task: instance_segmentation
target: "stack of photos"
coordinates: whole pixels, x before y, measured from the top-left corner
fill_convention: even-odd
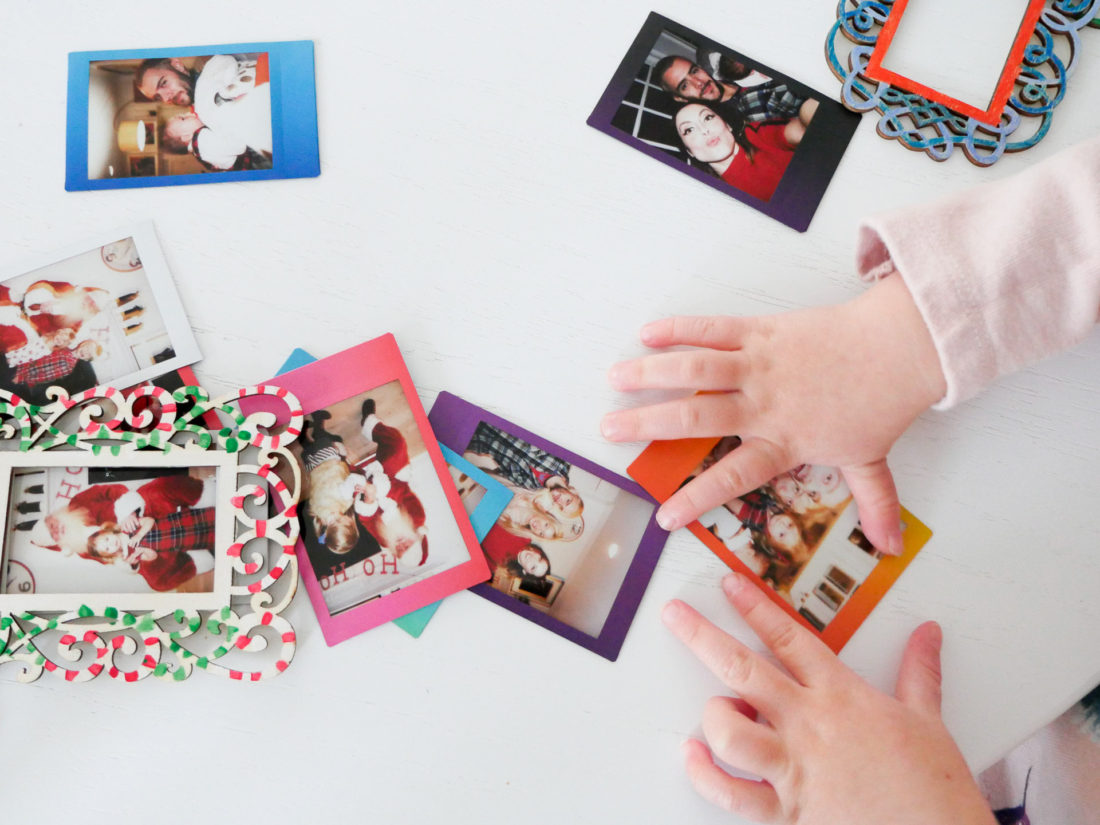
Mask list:
[[[805,464],[772,478],[767,484],[705,513],[688,528],[732,568],[744,572],[761,584],[776,602],[814,631],[834,650],[839,651],[930,536],[928,528],[906,511],[902,511],[903,556],[883,557],[863,535],[850,491],[837,468]],[[629,474],[662,501],[740,446],[740,438],[732,437],[659,442],[648,447],[628,469]]]
[[[418,609],[489,577],[472,529],[392,336],[385,336],[283,374],[266,383],[283,387],[298,396],[306,415],[302,434],[292,448],[302,465],[303,481],[299,507],[303,578],[329,645]]]
[[[35,404],[47,404],[49,386],[61,386],[71,395],[104,383],[125,387],[166,374],[199,360],[199,352],[150,224],[134,228],[110,233],[57,255],[51,256],[0,280],[0,342],[5,356],[0,361],[0,388]]]
[[[67,189],[82,189],[161,185],[240,179],[299,177],[319,174],[312,42],[303,41],[265,44],[234,44],[188,48],[75,53],[70,56]]]
[[[17,467],[12,471],[4,534],[5,575],[3,594],[84,594],[213,593],[216,546],[216,466],[168,467],[44,467]]]
[[[823,95],[761,63],[717,43],[658,14],[650,15],[588,120],[588,124],[633,147],[798,230],[805,231],[858,124],[859,117]]]
[[[480,545],[493,575],[489,583],[475,588],[475,592],[607,658],[615,660],[667,536],[656,524],[654,503],[635,484],[446,392],[440,394],[428,417],[440,441],[510,491],[511,499]]]

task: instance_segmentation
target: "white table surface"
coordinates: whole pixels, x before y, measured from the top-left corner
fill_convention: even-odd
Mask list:
[[[152,217],[203,351],[196,373],[215,392],[269,378],[294,344],[325,355],[388,331],[396,335],[426,407],[447,388],[621,473],[642,447],[605,444],[597,429],[603,412],[638,402],[606,387],[606,367],[642,351],[635,334],[643,322],[672,313],[758,314],[845,300],[861,290],[852,270],[858,217],[1013,173],[1097,131],[1100,31],[1085,31],[1080,67],[1048,138],[1037,148],[980,171],[959,156],[942,165],[879,138],[869,117],[861,125],[808,233],[798,234],[587,127],[584,121],[651,7],[644,3],[298,3],[76,4],[9,0],[1,5],[0,259],[9,263],[129,221]],[[73,686],[47,674],[31,686],[14,683],[15,668],[0,669],[0,732],[5,821],[114,821],[126,809],[168,821],[332,821],[729,822],[694,795],[682,772],[678,743],[697,731],[703,702],[721,686],[662,629],[658,610],[669,597],[683,598],[743,638],[749,635],[720,596],[721,563],[683,531],[671,537],[618,661],[612,664],[468,593],[448,598],[419,641],[390,624],[328,649],[302,591],[288,612],[300,635],[293,667],[270,683],[239,684],[198,673],[183,684],[95,682]],[[919,420],[891,454],[903,502],[933,529],[934,537],[844,651],[843,658],[877,685],[891,687],[905,636],[923,619],[944,625],[945,714],[973,768],[985,767],[1100,681],[1100,506],[1100,334],[1081,347],[1000,382],[978,400]],[[62,190],[68,51],[303,38],[315,40],[322,175],[318,179],[85,193]],[[824,64],[822,46],[837,4],[799,0],[787,3],[692,2],[657,10],[834,96],[840,88]]]

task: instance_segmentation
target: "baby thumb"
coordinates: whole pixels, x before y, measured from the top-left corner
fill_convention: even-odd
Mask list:
[[[941,705],[941,673],[940,652],[942,644],[942,630],[936,622],[930,621],[919,626],[911,635],[905,648],[898,676],[895,693],[899,700],[914,709],[939,717]]]
[[[903,548],[900,523],[900,507],[894,481],[884,458],[867,464],[842,467],[842,472],[858,508],[861,529],[868,540],[879,550],[889,555],[901,555]]]

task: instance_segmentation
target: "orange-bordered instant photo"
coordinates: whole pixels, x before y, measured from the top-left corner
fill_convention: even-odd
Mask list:
[[[838,653],[932,534],[928,527],[902,508],[904,551],[900,557],[885,556],[875,550],[860,528],[856,507],[838,469],[816,465],[803,465],[776,477],[763,486],[706,513],[687,527],[731,568],[752,577],[773,600]],[[675,491],[737,447],[741,440],[733,436],[725,438],[694,439],[654,442],[628,467],[628,474],[659,501],[666,501]]]
[[[1045,0],[1030,0],[987,108],[981,109],[886,68],[882,65],[905,12],[909,0],[895,0],[891,10],[876,43],[865,72],[868,77],[920,95],[930,101],[941,104],[955,112],[973,118],[982,124],[997,125],[1015,84],[1027,44],[1035,30],[1036,25],[1045,4]]]

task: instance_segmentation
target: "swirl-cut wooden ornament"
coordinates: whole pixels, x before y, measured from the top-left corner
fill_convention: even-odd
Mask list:
[[[191,386],[171,392],[149,385],[125,393],[111,387],[97,387],[71,397],[58,387],[49,389],[50,404],[38,407],[0,390],[0,486],[3,550],[0,595],[0,665],[10,663],[20,681],[31,682],[47,671],[75,683],[104,674],[121,681],[138,681],[150,675],[170,681],[185,680],[197,669],[236,680],[257,681],[285,671],[295,651],[295,630],[282,615],[297,588],[297,508],[301,479],[298,463],[287,448],[301,432],[302,414],[297,398],[280,388],[260,385],[212,401],[203,389]]]
[[[878,112],[877,133],[940,162],[949,158],[958,147],[969,161],[980,167],[990,167],[1007,153],[1020,152],[1038,144],[1051,128],[1054,110],[1063,99],[1080,55],[1080,32],[1089,27],[1100,28],[1100,0],[1055,0],[1043,9],[1030,4],[1001,81],[988,110],[976,111],[913,81],[884,71],[878,61],[880,38],[891,37],[908,0],[838,0],[836,22],[831,28],[824,47],[830,69],[842,83],[841,103],[855,113]]]

